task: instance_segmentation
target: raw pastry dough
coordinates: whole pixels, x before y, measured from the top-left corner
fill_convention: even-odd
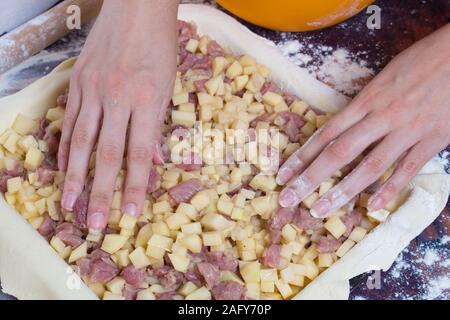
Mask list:
[[[373,230],[347,254],[323,273],[297,295],[294,299],[347,299],[349,295],[349,279],[367,271],[375,269],[387,270],[391,265],[400,251],[438,216],[445,204],[450,187],[450,178],[445,173],[437,160],[431,160],[411,183],[412,193],[406,202],[390,216],[387,221]],[[97,299],[94,293],[73,273],[68,265],[53,251],[45,240],[10,206],[1,197],[0,202],[0,277],[4,291],[21,299]],[[337,111],[348,103],[349,99],[333,90],[310,76],[307,72],[294,65],[266,40],[254,34],[231,17],[213,8],[200,5],[180,5],[179,19],[196,22],[200,34],[208,34],[225,47],[230,48],[236,54],[245,53],[250,55],[273,70],[272,79],[286,92],[293,93],[320,110],[329,111]],[[35,117],[42,117],[47,109],[54,106],[57,96],[63,92],[68,85],[73,59],[58,66],[54,71],[18,93],[0,100],[0,107],[2,114],[0,118],[0,132],[9,127],[19,112]]]

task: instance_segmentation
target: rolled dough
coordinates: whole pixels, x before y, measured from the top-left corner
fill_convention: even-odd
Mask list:
[[[446,175],[438,161],[432,159],[411,182],[412,191],[407,201],[382,224],[374,229],[359,243],[340,260],[324,272],[297,295],[294,299],[347,299],[349,295],[349,279],[367,271],[379,269],[387,270],[401,250],[437,217],[444,206],[450,187],[450,177]],[[45,240],[10,206],[1,197],[0,202],[0,277],[4,291],[21,299],[98,299],[71,270],[69,266],[53,251]],[[249,54],[273,70],[272,78],[284,91],[297,95],[313,106],[324,111],[336,111],[346,106],[350,100],[313,78],[304,70],[294,65],[266,40],[254,34],[231,17],[213,8],[200,5],[180,5],[179,19],[196,22],[200,33],[207,34],[224,46],[230,48],[236,54]],[[0,108],[2,112],[0,119],[0,132],[9,127],[19,112],[36,117],[44,116],[46,109],[54,106],[57,96],[63,92],[68,85],[71,69],[75,60],[71,59],[60,65],[52,72],[16,94],[0,99]]]

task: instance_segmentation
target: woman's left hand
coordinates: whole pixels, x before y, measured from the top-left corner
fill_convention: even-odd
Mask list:
[[[382,209],[416,174],[427,161],[450,143],[450,25],[447,25],[426,38],[418,42],[400,54],[355,98],[351,104],[332,118],[301,148],[296,152],[282,165],[277,176],[277,183],[281,185],[288,183],[280,195],[280,205],[284,207],[296,206],[336,171],[348,164],[375,142],[376,145],[355,169],[348,174],[344,179],[322,196],[312,207],[313,214],[319,217],[326,217],[344,205],[356,195],[373,183],[394,163],[399,160],[393,175],[370,197],[368,205],[370,210]]]

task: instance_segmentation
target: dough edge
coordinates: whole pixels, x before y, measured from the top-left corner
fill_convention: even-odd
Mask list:
[[[445,204],[450,187],[450,177],[445,174],[438,161],[435,159],[430,161],[414,179],[411,184],[412,192],[407,201],[381,225],[377,227],[341,259],[325,271],[297,295],[294,299],[349,299],[349,279],[367,271],[379,269],[387,270],[392,264],[399,253],[438,216]],[[47,241],[38,234],[2,197],[0,201],[0,275],[3,291],[20,299],[61,299],[74,300],[78,299],[95,300],[96,296],[55,252],[49,248]],[[200,34],[207,34],[237,54],[245,53],[254,56],[259,62],[273,69],[272,79],[285,91],[297,95],[313,106],[324,111],[334,112],[346,106],[350,100],[309,75],[307,71],[296,66],[280,53],[272,43],[256,35],[234,19],[218,10],[204,5],[185,4],[180,6],[179,19],[196,22]],[[36,117],[42,116],[47,108],[55,105],[56,98],[68,86],[71,68],[75,60],[69,58],[50,73],[16,94],[0,99],[0,108],[2,112],[0,119],[0,132],[10,126],[16,115],[20,112]],[[74,283],[79,283],[79,287],[72,288]]]

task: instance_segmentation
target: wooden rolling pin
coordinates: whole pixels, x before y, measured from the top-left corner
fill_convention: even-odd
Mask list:
[[[81,23],[84,24],[90,21],[98,15],[102,4],[102,0],[65,0],[41,15],[31,20],[0,38],[0,75],[2,73],[49,46],[70,32],[66,23],[69,16],[66,9],[73,4],[79,6],[81,14]]]

